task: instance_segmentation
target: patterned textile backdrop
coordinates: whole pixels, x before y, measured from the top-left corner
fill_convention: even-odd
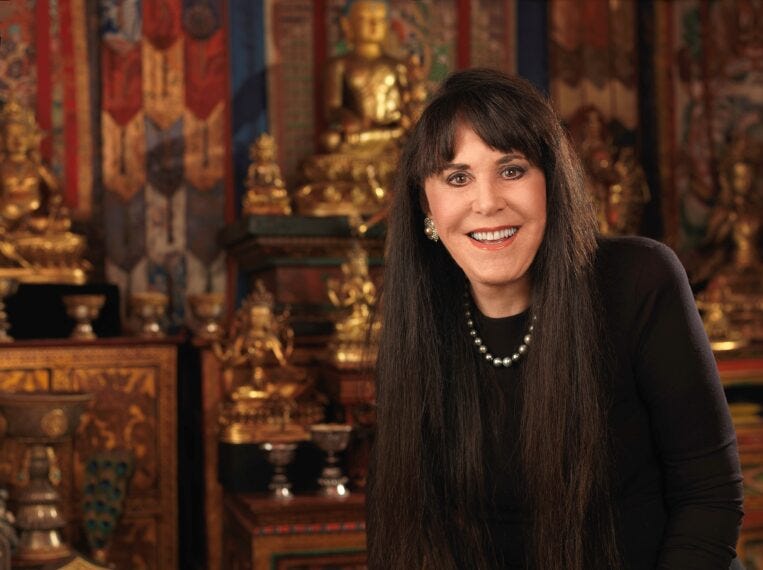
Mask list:
[[[582,107],[592,105],[598,108],[608,120],[618,120],[627,130],[635,130],[638,122],[638,110],[636,64],[636,15],[637,3],[628,1],[584,0],[573,2],[566,0],[552,0],[549,9],[551,96],[562,118],[568,121]]]
[[[225,257],[216,244],[215,235],[224,223],[225,187],[228,174],[229,107],[226,8],[222,0],[100,0],[101,125],[104,153],[103,157],[104,213],[107,252],[106,278],[119,285],[125,298],[132,292],[151,290],[169,293],[171,321],[177,325],[184,320],[186,293],[225,289]]]
[[[763,196],[763,91],[763,4],[750,0],[721,0],[714,2],[695,0],[682,0],[669,3],[656,3],[655,20],[655,69],[658,91],[660,168],[663,192],[663,212],[670,242],[686,256],[703,241],[709,214],[718,198],[725,154],[733,144],[743,139],[748,140],[748,152],[758,156],[752,195],[760,201]]]
[[[93,133],[91,117],[91,78],[88,57],[85,0],[26,0],[11,2],[3,8],[3,17],[0,23],[0,101],[14,99],[36,110],[37,121],[45,133],[41,148],[43,160],[52,167],[64,190],[66,203],[77,219],[88,219],[92,212],[93,174]]]

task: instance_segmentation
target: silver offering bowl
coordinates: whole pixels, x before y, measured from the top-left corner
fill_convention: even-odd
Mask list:
[[[189,294],[187,298],[196,324],[194,331],[199,339],[206,341],[215,341],[221,338],[223,331],[221,324],[221,320],[225,309],[225,295],[222,293],[209,292],[201,293]]]
[[[104,304],[106,299],[105,295],[85,294],[80,295],[67,295],[62,297],[68,316],[76,321],[75,326],[69,338],[91,340],[97,338],[92,326],[92,321],[97,318]]]
[[[347,424],[323,423],[310,426],[311,440],[327,454],[326,464],[318,481],[321,488],[321,494],[328,497],[342,498],[349,496],[350,492],[347,486],[348,478],[344,476],[338,462],[336,454],[346,449],[349,441],[352,426]]]
[[[71,556],[72,550],[62,539],[60,531],[66,524],[59,508],[61,497],[50,481],[50,464],[56,462],[52,443],[61,442],[71,437],[77,426],[86,404],[93,398],[93,394],[73,392],[24,392],[18,393],[0,393],[0,423],[4,427],[6,436],[16,438],[28,444],[28,473],[22,473],[23,479],[28,479],[28,484],[18,492],[16,522],[20,534],[18,547],[14,555],[14,566],[44,565]]]
[[[10,342],[14,339],[7,333],[10,326],[7,314],[5,310],[5,305],[4,301],[6,297],[13,295],[16,291],[18,287],[18,281],[12,278],[0,278],[0,342]]]
[[[137,335],[144,338],[160,338],[166,336],[161,322],[166,312],[169,300],[166,294],[158,292],[140,292],[130,294],[130,303],[133,316],[139,321],[139,325]]]
[[[267,453],[267,459],[274,467],[274,473],[268,488],[270,489],[272,497],[280,500],[292,498],[291,485],[285,473],[286,467],[290,464],[294,457],[297,443],[262,443],[259,448]]]

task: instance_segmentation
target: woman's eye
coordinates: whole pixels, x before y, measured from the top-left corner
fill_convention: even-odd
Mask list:
[[[506,179],[518,179],[524,174],[525,170],[521,167],[513,165],[511,166],[506,166],[501,172],[501,176]]]
[[[447,177],[448,184],[455,186],[461,186],[465,185],[468,181],[468,176],[464,173],[456,172]]]

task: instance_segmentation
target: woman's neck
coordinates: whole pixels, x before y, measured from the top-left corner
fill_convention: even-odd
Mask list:
[[[470,292],[477,308],[484,315],[491,318],[498,318],[516,315],[526,310],[530,306],[531,292],[531,285],[529,276],[518,281],[496,286],[470,283]]]

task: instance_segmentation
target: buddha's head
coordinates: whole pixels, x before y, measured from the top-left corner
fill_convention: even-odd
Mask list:
[[[267,133],[262,133],[250,147],[250,158],[258,162],[265,163],[269,163],[274,161],[276,156],[276,148],[275,139]]]
[[[387,6],[385,2],[368,0],[357,0],[351,5],[347,17],[342,19],[342,26],[348,41],[355,45],[372,43],[381,44],[384,40],[388,31],[387,12]]]
[[[746,161],[741,160],[733,163],[730,169],[730,179],[731,187],[735,197],[746,198],[750,191],[753,179],[753,172],[752,165]]]
[[[37,125],[33,112],[13,100],[5,104],[0,115],[0,137],[1,149],[9,154],[20,154],[28,152],[36,148],[41,138],[41,133]]]

